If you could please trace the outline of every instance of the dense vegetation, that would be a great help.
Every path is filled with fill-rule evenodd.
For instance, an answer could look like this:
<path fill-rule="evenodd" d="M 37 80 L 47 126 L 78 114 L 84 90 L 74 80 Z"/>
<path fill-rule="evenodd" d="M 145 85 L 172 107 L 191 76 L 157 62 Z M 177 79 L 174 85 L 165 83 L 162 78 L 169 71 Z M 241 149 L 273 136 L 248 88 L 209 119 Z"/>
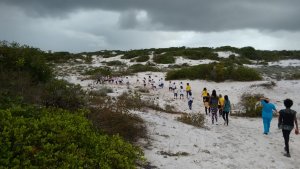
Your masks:
<path fill-rule="evenodd" d="M 1 168 L 123 168 L 135 168 L 137 161 L 142 160 L 142 154 L 141 150 L 123 139 L 125 138 L 117 135 L 120 133 L 126 136 L 126 133 L 118 132 L 119 129 L 109 133 L 106 129 L 110 125 L 106 123 L 105 128 L 101 125 L 97 125 L 93 122 L 101 121 L 98 116 L 88 116 L 94 113 L 91 108 L 95 104 L 87 94 L 82 90 L 80 86 L 74 85 L 61 80 L 57 80 L 53 78 L 52 68 L 49 66 L 49 62 L 56 62 L 59 57 L 54 53 L 47 53 L 35 48 L 27 46 L 21 46 L 16 43 L 0 42 L 0 104 L 0 160 Z M 141 125 L 142 121 L 137 117 L 129 116 L 127 110 L 131 107 L 121 103 L 122 108 L 117 117 L 111 117 L 110 120 L 119 119 L 123 119 L 123 128 L 130 130 L 136 128 L 145 134 L 145 128 Z M 98 109 L 96 114 L 102 114 L 105 109 Z M 136 139 L 134 129 L 130 136 Z M 97 106 L 106 105 L 107 102 L 105 102 Z M 108 113 L 116 112 L 114 109 Z M 138 128 L 133 124 L 139 124 Z M 98 98 L 94 95 L 92 99 Z"/>
<path fill-rule="evenodd" d="M 167 75 L 166 80 L 183 79 L 192 79 L 190 80 L 197 79 L 210 80 L 214 81 L 219 82 L 227 80 L 244 81 L 248 81 L 261 80 L 261 77 L 258 72 L 257 72 L 253 69 L 233 64 L 215 63 L 210 63 L 212 64 L 207 64 L 195 66 L 184 68 L 177 70 L 172 70 L 167 72 Z"/>

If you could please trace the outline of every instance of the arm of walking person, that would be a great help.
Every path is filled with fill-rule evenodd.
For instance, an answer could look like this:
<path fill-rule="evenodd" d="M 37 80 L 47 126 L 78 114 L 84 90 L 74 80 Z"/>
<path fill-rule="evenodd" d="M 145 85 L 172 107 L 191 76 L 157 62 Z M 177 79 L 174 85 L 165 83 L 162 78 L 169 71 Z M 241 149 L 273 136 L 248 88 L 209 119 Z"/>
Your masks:
<path fill-rule="evenodd" d="M 296 128 L 295 129 L 295 133 L 298 134 L 299 134 L 299 130 L 298 125 L 296 114 L 295 113 L 295 118 L 294 119 Z"/>
<path fill-rule="evenodd" d="M 282 121 L 283 119 L 281 111 L 279 112 L 278 123 L 278 128 L 281 129 L 282 127 Z"/>

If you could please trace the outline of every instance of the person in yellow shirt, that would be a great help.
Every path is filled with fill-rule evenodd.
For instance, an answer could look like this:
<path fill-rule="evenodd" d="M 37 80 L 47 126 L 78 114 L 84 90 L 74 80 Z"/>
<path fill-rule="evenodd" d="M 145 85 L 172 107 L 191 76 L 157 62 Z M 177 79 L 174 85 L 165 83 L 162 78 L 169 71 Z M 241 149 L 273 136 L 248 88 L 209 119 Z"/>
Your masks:
<path fill-rule="evenodd" d="M 222 115 L 224 104 L 225 101 L 221 94 L 219 94 L 219 102 L 218 103 L 219 115 L 221 118 Z"/>
<path fill-rule="evenodd" d="M 208 92 L 206 88 L 204 88 L 202 92 L 203 102 L 205 102 L 208 96 Z"/>
<path fill-rule="evenodd" d="M 191 93 L 191 85 L 190 87 L 189 83 L 187 83 L 186 87 L 187 99 L 188 97 Z"/>

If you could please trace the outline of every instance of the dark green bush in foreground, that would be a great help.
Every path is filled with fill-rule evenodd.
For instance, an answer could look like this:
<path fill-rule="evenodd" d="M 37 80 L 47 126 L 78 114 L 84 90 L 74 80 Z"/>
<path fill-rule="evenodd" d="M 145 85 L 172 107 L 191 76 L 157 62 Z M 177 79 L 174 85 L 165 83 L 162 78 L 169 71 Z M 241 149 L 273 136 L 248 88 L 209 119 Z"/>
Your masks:
<path fill-rule="evenodd" d="M 228 65 L 221 63 L 210 63 L 212 64 L 207 64 L 184 68 L 177 70 L 172 70 L 168 72 L 167 71 L 167 75 L 166 80 L 183 79 L 192 79 L 190 80 L 197 79 L 211 80 L 214 81 L 219 82 L 227 80 L 244 81 L 248 81 L 261 80 L 261 77 L 259 73 L 253 69 L 241 66 L 233 65 L 235 64 Z"/>
<path fill-rule="evenodd" d="M 110 137 L 99 133 L 94 130 L 90 122 L 84 116 L 84 111 L 72 113 L 59 109 L 41 109 L 30 107 L 16 107 L 10 109 L 0 110 L 0 148 L 0 160 L 1 168 L 89 168 L 99 168 L 103 169 L 110 168 L 118 169 L 131 168 L 135 167 L 136 160 L 140 159 L 141 155 L 141 151 L 117 136 Z"/>

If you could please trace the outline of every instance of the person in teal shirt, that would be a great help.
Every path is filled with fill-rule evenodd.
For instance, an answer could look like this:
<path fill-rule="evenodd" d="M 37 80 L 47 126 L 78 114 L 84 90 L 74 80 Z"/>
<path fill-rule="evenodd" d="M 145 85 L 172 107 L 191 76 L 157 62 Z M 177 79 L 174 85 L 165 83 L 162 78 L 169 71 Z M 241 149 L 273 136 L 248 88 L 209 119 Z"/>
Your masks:
<path fill-rule="evenodd" d="M 267 135 L 268 135 L 270 127 L 270 125 L 273 115 L 273 111 L 277 112 L 277 111 L 274 104 L 270 103 L 270 102 L 269 98 L 261 98 L 260 101 L 261 99 L 262 110 L 262 114 L 264 129 L 264 134 Z"/>

